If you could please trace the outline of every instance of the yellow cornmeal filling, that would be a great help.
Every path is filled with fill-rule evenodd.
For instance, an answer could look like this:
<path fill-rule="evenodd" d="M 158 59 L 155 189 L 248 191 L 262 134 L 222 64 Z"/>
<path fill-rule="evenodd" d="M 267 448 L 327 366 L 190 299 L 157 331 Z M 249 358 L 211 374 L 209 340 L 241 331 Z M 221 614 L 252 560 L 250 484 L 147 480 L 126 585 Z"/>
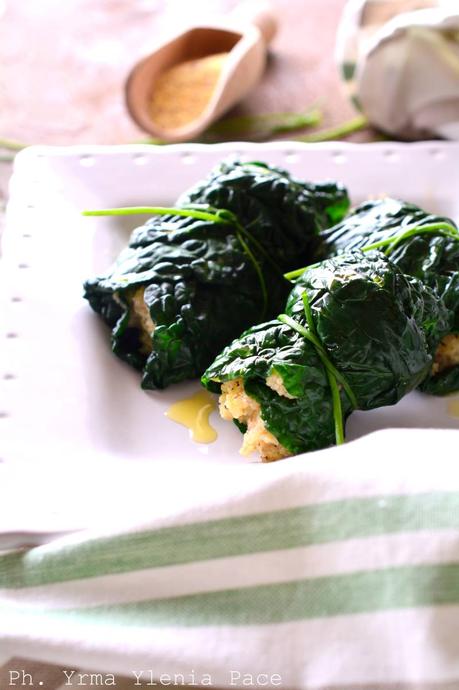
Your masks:
<path fill-rule="evenodd" d="M 445 336 L 438 347 L 435 355 L 431 373 L 434 375 L 438 374 L 454 366 L 459 364 L 459 334 L 450 334 Z"/>
<path fill-rule="evenodd" d="M 151 318 L 149 309 L 144 300 L 145 286 L 137 288 L 134 292 L 126 293 L 124 296 L 129 308 L 129 322 L 127 326 L 138 329 L 142 354 L 150 354 L 153 348 L 152 341 L 152 336 L 156 325 Z M 116 292 L 113 298 L 122 306 L 124 306 Z"/>
<path fill-rule="evenodd" d="M 290 394 L 285 387 L 284 383 L 281 377 L 277 374 L 270 374 L 266 380 L 266 385 L 274 391 L 280 396 L 285 397 L 289 399 L 294 399 L 295 397 Z"/>
<path fill-rule="evenodd" d="M 246 456 L 255 451 L 259 453 L 263 462 L 269 462 L 287 457 L 291 454 L 275 437 L 271 432 L 267 430 L 261 417 L 261 411 L 259 403 L 246 394 L 244 387 L 243 380 L 239 378 L 222 384 L 219 407 L 222 418 L 228 420 L 236 419 L 240 422 L 248 426 L 246 431 L 240 453 Z M 267 379 L 266 383 L 279 394 L 291 398 L 284 386 L 281 378 L 275 374 Z"/>

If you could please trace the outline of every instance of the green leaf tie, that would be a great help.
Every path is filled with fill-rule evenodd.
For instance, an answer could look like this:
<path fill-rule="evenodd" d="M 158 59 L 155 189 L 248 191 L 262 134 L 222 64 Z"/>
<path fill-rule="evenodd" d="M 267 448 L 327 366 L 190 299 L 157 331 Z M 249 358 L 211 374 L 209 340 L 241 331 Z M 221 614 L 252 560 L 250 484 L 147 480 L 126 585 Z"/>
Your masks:
<path fill-rule="evenodd" d="M 83 216 L 120 216 L 145 214 L 162 215 L 173 215 L 187 217 L 191 217 L 200 220 L 218 223 L 228 222 L 221 219 L 214 213 L 208 211 L 209 207 L 196 205 L 194 206 L 179 208 L 157 207 L 124 207 L 81 211 Z"/>
<path fill-rule="evenodd" d="M 252 243 L 256 248 L 275 269 L 279 275 L 283 277 L 283 273 L 260 242 L 240 223 L 236 215 L 227 209 L 216 209 L 210 206 L 202 204 L 191 204 L 180 208 L 156 207 L 126 207 L 91 210 L 86 210 L 81 213 L 85 216 L 119 216 L 145 214 L 182 216 L 219 224 L 232 225 L 236 228 L 236 236 L 244 252 L 250 260 L 258 277 L 262 294 L 263 304 L 263 317 L 266 313 L 268 306 L 268 294 L 265 279 L 261 267 L 249 245 Z"/>
<path fill-rule="evenodd" d="M 325 368 L 332 396 L 332 400 L 335 428 L 335 434 L 336 444 L 340 445 L 344 443 L 344 428 L 342 408 L 338 382 L 342 385 L 354 409 L 357 409 L 358 403 L 354 393 L 345 378 L 336 368 L 331 361 L 317 334 L 310 305 L 306 291 L 304 291 L 302 297 L 303 304 L 308 328 L 304 327 L 295 320 L 286 314 L 281 314 L 277 319 L 290 327 L 312 343 L 315 347 L 323 365 Z"/>
<path fill-rule="evenodd" d="M 389 256 L 399 244 L 411 237 L 424 234 L 437 234 L 454 240 L 459 241 L 459 231 L 454 225 L 444 222 L 438 222 L 422 225 L 408 225 L 401 234 L 390 237 L 360 248 L 360 251 L 365 252 L 386 247 L 385 255 Z M 285 279 L 292 281 L 301 276 L 307 268 L 311 268 L 313 266 L 306 266 L 284 274 Z"/>
<path fill-rule="evenodd" d="M 459 241 L 459 230 L 454 226 L 445 222 L 430 223 L 432 224 L 406 226 L 404 232 L 399 235 L 377 242 L 362 248 L 365 252 L 380 248 L 387 247 L 384 255 L 389 256 L 399 244 L 411 237 L 424 234 L 438 234 Z"/>

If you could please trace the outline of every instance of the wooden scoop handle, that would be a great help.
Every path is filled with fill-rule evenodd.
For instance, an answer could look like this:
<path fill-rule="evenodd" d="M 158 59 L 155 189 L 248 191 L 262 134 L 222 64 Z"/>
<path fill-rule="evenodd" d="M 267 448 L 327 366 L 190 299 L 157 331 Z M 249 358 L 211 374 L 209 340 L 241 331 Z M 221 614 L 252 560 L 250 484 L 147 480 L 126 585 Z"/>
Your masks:
<path fill-rule="evenodd" d="M 270 2 L 263 0 L 254 0 L 243 3 L 234 10 L 229 16 L 232 22 L 242 26 L 253 25 L 259 30 L 266 44 L 269 44 L 277 32 L 278 24 L 277 18 L 275 14 L 274 9 Z"/>

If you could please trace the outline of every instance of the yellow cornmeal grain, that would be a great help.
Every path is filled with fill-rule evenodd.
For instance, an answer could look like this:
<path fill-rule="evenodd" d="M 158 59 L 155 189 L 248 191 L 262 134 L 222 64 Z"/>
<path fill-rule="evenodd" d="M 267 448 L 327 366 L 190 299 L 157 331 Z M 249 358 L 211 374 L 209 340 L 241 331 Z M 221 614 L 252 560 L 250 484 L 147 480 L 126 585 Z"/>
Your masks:
<path fill-rule="evenodd" d="M 174 66 L 160 75 L 154 84 L 152 92 L 149 113 L 154 124 L 163 129 L 176 129 L 187 125 L 200 116 L 210 101 L 218 81 L 228 53 L 224 52 L 211 55 L 203 58 L 186 61 Z"/>

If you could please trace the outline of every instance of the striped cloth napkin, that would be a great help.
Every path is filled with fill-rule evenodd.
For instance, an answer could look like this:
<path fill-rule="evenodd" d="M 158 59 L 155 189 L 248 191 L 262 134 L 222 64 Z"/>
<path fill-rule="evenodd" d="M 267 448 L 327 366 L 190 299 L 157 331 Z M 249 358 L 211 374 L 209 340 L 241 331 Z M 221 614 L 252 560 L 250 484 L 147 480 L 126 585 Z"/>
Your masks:
<path fill-rule="evenodd" d="M 106 479 L 108 491 L 99 500 L 99 520 L 91 518 L 94 525 L 40 546 L 10 550 L 0 555 L 0 637 L 2 658 L 20 656 L 60 665 L 68 674 L 73 669 L 97 671 L 108 686 L 116 673 L 131 679 L 132 687 L 160 684 L 197 687 L 274 687 L 308 689 L 459 689 L 459 468 L 457 431 L 393 430 L 379 432 L 343 446 L 266 465 L 173 462 L 134 466 L 129 474 L 116 468 Z M 95 515 L 96 495 L 71 494 L 67 485 L 68 502 L 77 504 L 82 514 Z"/>

